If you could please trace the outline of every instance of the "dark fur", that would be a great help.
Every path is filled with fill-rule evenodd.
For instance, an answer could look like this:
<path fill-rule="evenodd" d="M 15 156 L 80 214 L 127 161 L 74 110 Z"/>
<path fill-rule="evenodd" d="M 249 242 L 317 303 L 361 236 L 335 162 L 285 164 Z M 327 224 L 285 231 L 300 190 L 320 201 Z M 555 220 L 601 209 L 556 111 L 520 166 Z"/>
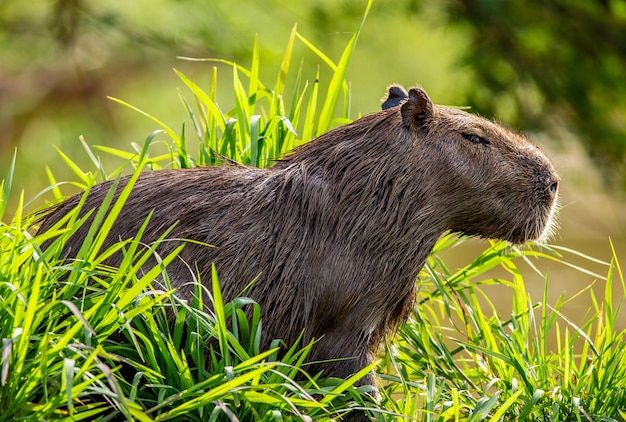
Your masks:
<path fill-rule="evenodd" d="M 382 110 L 384 110 L 398 106 L 408 98 L 408 93 L 401 86 L 393 85 L 388 88 L 388 93 L 386 98 L 382 104 Z"/>
<path fill-rule="evenodd" d="M 516 244 L 541 237 L 548 229 L 555 204 L 558 177 L 549 159 L 525 138 L 488 121 L 462 111 L 434 105 L 422 89 L 413 89 L 394 106 L 333 130 L 300 147 L 270 169 L 229 166 L 145 172 L 139 178 L 107 242 L 133 236 L 151 210 L 155 211 L 143 238 L 147 243 L 156 239 L 168 227 L 178 221 L 170 237 L 203 241 L 216 247 L 188 244 L 168 270 L 181 298 L 189 298 L 192 293 L 190 268 L 198 267 L 203 283 L 210 283 L 211 262 L 216 263 L 225 300 L 234 299 L 252 279 L 259 278 L 245 293 L 261 305 L 264 331 L 263 346 L 267 347 L 273 338 L 282 338 L 289 345 L 304 331 L 304 342 L 319 338 L 309 359 L 313 361 L 341 358 L 351 358 L 318 365 L 326 376 L 348 377 L 372 361 L 373 356 L 386 333 L 406 318 L 412 305 L 417 275 L 438 238 L 447 230 L 476 236 L 505 239 Z M 79 202 L 76 195 L 47 216 L 40 230 L 46 230 Z M 83 209 L 98 207 L 110 186 L 109 181 L 93 188 Z M 85 224 L 67 244 L 69 254 L 78 248 L 90 225 Z M 163 255 L 177 244 L 169 241 L 158 248 Z M 467 135 L 478 135 L 487 143 L 477 143 L 466 139 Z M 361 383 L 375 384 L 371 375 Z M 111 264 L 115 265 L 120 257 L 113 257 Z"/>

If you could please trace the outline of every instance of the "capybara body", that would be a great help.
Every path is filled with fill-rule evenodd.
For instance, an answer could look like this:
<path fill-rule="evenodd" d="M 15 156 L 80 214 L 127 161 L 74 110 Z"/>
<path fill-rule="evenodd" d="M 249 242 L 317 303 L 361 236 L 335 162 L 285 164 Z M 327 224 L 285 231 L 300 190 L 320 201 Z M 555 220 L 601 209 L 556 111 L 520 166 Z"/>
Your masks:
<path fill-rule="evenodd" d="M 267 170 L 236 165 L 146 172 L 140 175 L 107 240 L 107 244 L 134 236 L 150 212 L 154 212 L 141 241 L 153 242 L 169 227 L 175 225 L 168 238 L 189 239 L 206 244 L 188 243 L 166 270 L 181 299 L 192 297 L 194 274 L 198 270 L 201 282 L 210 285 L 211 264 L 215 262 L 224 298 L 227 302 L 241 293 L 256 300 L 262 308 L 264 348 L 276 337 L 291 345 L 302 332 L 304 343 L 317 338 L 309 359 L 327 376 L 348 377 L 370 362 L 381 340 L 396 324 L 406 318 L 412 304 L 418 273 L 439 237 L 447 231 L 519 243 L 542 238 L 550 230 L 559 179 L 549 159 L 527 139 L 485 119 L 454 109 L 434 105 L 423 90 L 415 88 L 407 93 L 395 86 L 384 109 L 331 131 L 298 148 Z M 80 194 L 66 201 L 45 216 L 40 230 L 46 230 L 79 202 Z M 91 189 L 82 212 L 98 207 L 112 184 L 107 181 Z M 78 249 L 90 225 L 85 223 L 67 243 L 67 255 Z M 156 249 L 162 256 L 178 245 L 179 241 L 162 242 Z M 119 255 L 110 259 L 112 265 L 119 263 Z M 374 384 L 370 376 L 361 382 Z"/>

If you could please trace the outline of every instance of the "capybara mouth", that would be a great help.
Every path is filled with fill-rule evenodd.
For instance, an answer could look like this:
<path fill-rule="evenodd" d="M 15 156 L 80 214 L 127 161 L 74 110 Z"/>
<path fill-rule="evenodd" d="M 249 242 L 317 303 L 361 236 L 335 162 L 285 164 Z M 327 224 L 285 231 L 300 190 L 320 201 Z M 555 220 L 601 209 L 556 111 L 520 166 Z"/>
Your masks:
<path fill-rule="evenodd" d="M 522 244 L 531 241 L 542 243 L 547 242 L 554 233 L 557 226 L 558 186 L 559 180 L 557 176 L 549 177 L 546 188 L 541 190 L 540 198 L 528 205 L 528 210 L 525 217 L 525 222 L 507 235 L 502 236 L 503 239 L 515 244 Z"/>

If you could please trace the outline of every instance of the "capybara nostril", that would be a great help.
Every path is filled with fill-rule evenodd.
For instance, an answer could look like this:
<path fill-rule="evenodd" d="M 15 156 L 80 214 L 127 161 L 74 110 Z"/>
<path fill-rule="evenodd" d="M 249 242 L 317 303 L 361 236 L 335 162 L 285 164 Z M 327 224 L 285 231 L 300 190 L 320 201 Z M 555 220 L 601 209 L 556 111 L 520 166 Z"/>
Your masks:
<path fill-rule="evenodd" d="M 549 186 L 548 190 L 550 194 L 554 195 L 557 193 L 558 189 L 558 182 L 554 182 Z"/>

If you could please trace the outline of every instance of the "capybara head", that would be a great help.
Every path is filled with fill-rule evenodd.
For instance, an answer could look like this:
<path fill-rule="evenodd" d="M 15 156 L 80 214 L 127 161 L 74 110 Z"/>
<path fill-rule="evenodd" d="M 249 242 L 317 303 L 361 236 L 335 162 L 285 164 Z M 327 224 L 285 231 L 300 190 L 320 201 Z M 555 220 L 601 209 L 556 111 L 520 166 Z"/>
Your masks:
<path fill-rule="evenodd" d="M 352 125 L 359 125 L 363 133 L 351 138 L 341 135 L 346 129 L 336 129 L 334 143 L 325 135 L 283 160 L 291 164 L 314 161 L 321 169 L 333 161 L 333 174 L 341 170 L 342 183 L 360 184 L 365 180 L 380 181 L 383 177 L 388 185 L 375 186 L 373 196 L 379 196 L 392 187 L 390 200 L 401 201 L 413 214 L 429 215 L 429 221 L 441 229 L 486 238 L 502 239 L 515 243 L 546 239 L 553 229 L 554 211 L 556 207 L 559 178 L 549 158 L 525 137 L 478 116 L 456 109 L 433 104 L 424 90 L 415 87 L 408 92 L 398 86 L 391 86 L 382 112 L 365 117 Z M 358 160 L 351 157 L 353 150 L 361 150 L 362 155 Z"/>
<path fill-rule="evenodd" d="M 429 190 L 445 210 L 448 227 L 452 231 L 489 238 L 503 239 L 515 243 L 545 239 L 551 232 L 559 178 L 550 160 L 525 137 L 477 116 L 459 110 L 433 105 L 425 92 L 419 89 L 411 89 L 400 110 L 404 124 L 420 141 L 414 143 L 415 158 L 425 165 L 424 171 L 438 176 L 428 180 L 431 185 Z"/>
<path fill-rule="evenodd" d="M 184 239 L 192 239 L 166 269 L 179 297 L 189 300 L 194 292 L 194 276 L 210 286 L 212 262 L 216 264 L 224 298 L 227 302 L 243 292 L 261 305 L 264 331 L 262 346 L 266 348 L 277 338 L 291 345 L 301 334 L 303 343 L 317 339 L 308 358 L 327 376 L 348 377 L 370 362 L 381 340 L 411 309 L 417 275 L 439 237 L 447 231 L 520 243 L 542 238 L 551 230 L 559 179 L 549 159 L 527 139 L 492 122 L 466 112 L 433 104 L 426 92 L 415 87 L 407 92 L 396 86 L 391 88 L 382 110 L 330 131 L 293 151 L 268 170 L 235 165 L 147 172 L 140 174 L 104 245 L 135 236 L 150 215 L 141 242 L 156 242 L 166 228 L 173 227 L 168 236 L 172 241 L 158 243 L 154 249 L 164 257 Z M 47 230 L 81 200 L 77 195 L 47 213 L 40 230 Z M 112 184 L 107 182 L 92 188 L 83 205 L 83 213 L 100 206 Z M 65 244 L 66 255 L 73 255 L 87 234 L 91 217 Z M 106 263 L 116 266 L 122 259 L 120 254 L 111 256 Z M 361 382 L 374 384 L 370 375 Z M 129 180 L 122 179 L 118 192 Z"/>

